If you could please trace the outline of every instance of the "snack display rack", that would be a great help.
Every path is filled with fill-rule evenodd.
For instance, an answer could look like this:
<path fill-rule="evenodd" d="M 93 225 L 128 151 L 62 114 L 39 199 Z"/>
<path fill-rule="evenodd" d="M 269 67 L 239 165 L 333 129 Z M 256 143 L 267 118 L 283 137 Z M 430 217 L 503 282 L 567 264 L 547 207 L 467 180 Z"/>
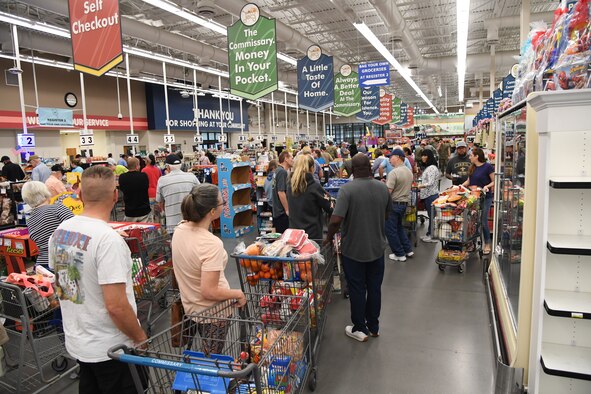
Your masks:
<path fill-rule="evenodd" d="M 270 305 L 263 307 L 261 295 L 246 293 L 246 305 L 238 310 L 233 300 L 224 301 L 201 312 L 185 316 L 183 321 L 132 349 L 123 345 L 110 349 L 108 353 L 111 358 L 130 364 L 138 392 L 178 392 L 239 393 L 302 393 L 306 382 L 313 391 L 316 385 L 315 362 L 311 347 L 309 303 L 303 297 L 283 295 L 277 295 Z M 268 320 L 263 317 L 269 314 L 269 310 L 275 311 L 275 319 Z M 178 343 L 180 347 L 173 347 L 172 343 Z"/>
<path fill-rule="evenodd" d="M 465 269 L 465 264 L 471 253 L 478 252 L 482 259 L 481 222 L 483 199 L 480 195 L 480 191 L 470 191 L 462 187 L 455 186 L 451 189 L 442 192 L 440 197 L 433 203 L 433 238 L 441 240 L 442 248 L 435 259 L 440 270 L 444 271 L 446 266 L 455 267 L 461 274 Z"/>
<path fill-rule="evenodd" d="M 269 202 L 272 197 L 265 195 L 264 185 L 267 174 L 266 165 L 258 165 L 255 167 L 256 173 L 256 182 L 257 220 L 257 227 L 260 235 L 264 235 L 268 233 L 272 233 L 276 230 L 273 226 L 272 213 L 272 209 Z"/>
<path fill-rule="evenodd" d="M 252 223 L 252 208 L 251 201 L 250 162 L 239 162 L 229 158 L 217 158 L 219 187 L 224 201 L 223 211 L 220 220 L 222 238 L 236 238 L 249 233 L 255 229 Z"/>

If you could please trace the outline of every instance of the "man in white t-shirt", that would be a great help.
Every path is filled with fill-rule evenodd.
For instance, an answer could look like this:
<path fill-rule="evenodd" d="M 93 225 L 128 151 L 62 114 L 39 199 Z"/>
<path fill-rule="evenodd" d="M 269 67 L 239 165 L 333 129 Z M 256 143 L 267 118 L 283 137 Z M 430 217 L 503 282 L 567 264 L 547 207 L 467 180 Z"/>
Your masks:
<path fill-rule="evenodd" d="M 49 242 L 49 264 L 56 274 L 55 290 L 60 301 L 67 352 L 79 361 L 80 369 L 79 393 L 136 393 L 129 367 L 125 364 L 109 359 L 107 349 L 119 344 L 131 346 L 144 342 L 147 338 L 137 318 L 131 275 L 132 263 L 130 251 L 124 240 L 107 224 L 110 214 L 118 195 L 113 171 L 106 167 L 93 166 L 82 173 L 80 197 L 84 204 L 84 213 L 65 221 L 56 229 Z"/>

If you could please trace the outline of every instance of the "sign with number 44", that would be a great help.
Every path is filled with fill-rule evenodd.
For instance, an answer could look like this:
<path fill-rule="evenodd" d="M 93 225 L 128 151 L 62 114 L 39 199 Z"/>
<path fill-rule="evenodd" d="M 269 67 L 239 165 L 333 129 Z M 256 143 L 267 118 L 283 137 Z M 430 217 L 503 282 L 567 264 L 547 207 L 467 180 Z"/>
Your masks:
<path fill-rule="evenodd" d="M 126 142 L 129 144 L 139 144 L 139 135 L 137 134 L 129 134 L 127 135 L 126 136 Z"/>
<path fill-rule="evenodd" d="M 174 134 L 165 134 L 164 137 L 164 143 L 167 144 L 174 144 L 175 142 L 175 138 Z"/>

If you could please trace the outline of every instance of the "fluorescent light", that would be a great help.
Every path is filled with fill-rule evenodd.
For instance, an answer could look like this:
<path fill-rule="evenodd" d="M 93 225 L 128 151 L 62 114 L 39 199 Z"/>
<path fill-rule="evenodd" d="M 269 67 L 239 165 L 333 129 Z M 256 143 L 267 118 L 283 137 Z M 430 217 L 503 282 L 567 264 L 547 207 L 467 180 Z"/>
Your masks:
<path fill-rule="evenodd" d="M 375 48 L 390 63 L 426 103 L 434 110 L 437 115 L 439 112 L 432 102 L 430 101 L 411 77 L 409 70 L 403 67 L 385 47 L 364 22 L 359 23 L 354 23 L 354 25 L 357 29 Z"/>
<path fill-rule="evenodd" d="M 0 12 L 0 22 L 4 22 L 10 24 L 31 29 L 42 32 L 63 37 L 66 38 L 70 38 L 70 34 L 69 30 L 49 25 L 43 22 L 39 22 L 33 21 L 28 19 L 3 12 Z"/>
<path fill-rule="evenodd" d="M 297 61 L 296 59 L 292 57 L 278 52 L 277 54 L 277 58 L 286 62 L 294 66 L 297 66 Z"/>
<path fill-rule="evenodd" d="M 466 70 L 467 42 L 469 26 L 470 6 L 470 0 L 456 0 L 457 22 L 457 69 L 458 81 L 459 101 L 464 102 L 464 86 Z"/>
<path fill-rule="evenodd" d="M 439 85 L 437 89 L 439 97 L 442 97 L 442 92 L 441 85 Z"/>

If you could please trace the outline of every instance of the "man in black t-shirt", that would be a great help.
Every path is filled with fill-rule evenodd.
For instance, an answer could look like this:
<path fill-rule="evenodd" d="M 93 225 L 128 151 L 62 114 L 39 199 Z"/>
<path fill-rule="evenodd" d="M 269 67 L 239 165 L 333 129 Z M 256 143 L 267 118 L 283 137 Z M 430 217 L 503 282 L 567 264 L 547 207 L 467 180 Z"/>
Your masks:
<path fill-rule="evenodd" d="M 25 178 L 25 174 L 20 166 L 20 165 L 11 162 L 10 158 L 7 156 L 2 156 L 1 161 L 4 165 L 2 169 L 1 175 L 5 178 L 12 182 L 23 180 Z"/>
<path fill-rule="evenodd" d="M 123 194 L 123 198 L 125 206 L 125 216 L 124 221 L 129 222 L 147 222 L 151 221 L 150 215 L 151 211 L 148 194 L 149 182 L 148 175 L 139 171 L 139 160 L 131 156 L 127 162 L 129 172 L 119 175 L 119 187 Z"/>
<path fill-rule="evenodd" d="M 290 170 L 293 164 L 293 156 L 287 151 L 283 151 L 279 156 L 279 165 L 275 172 L 274 178 L 272 182 L 272 196 L 273 224 L 277 233 L 282 233 L 289 228 L 289 211 L 287 197 L 288 171 Z"/>
<path fill-rule="evenodd" d="M 456 145 L 456 151 L 455 155 L 450 158 L 448 162 L 446 167 L 445 174 L 446 178 L 452 180 L 453 185 L 459 185 L 463 183 L 467 180 L 469 173 L 469 169 L 471 165 L 469 157 L 467 153 L 467 144 L 463 141 L 459 141 Z"/>

